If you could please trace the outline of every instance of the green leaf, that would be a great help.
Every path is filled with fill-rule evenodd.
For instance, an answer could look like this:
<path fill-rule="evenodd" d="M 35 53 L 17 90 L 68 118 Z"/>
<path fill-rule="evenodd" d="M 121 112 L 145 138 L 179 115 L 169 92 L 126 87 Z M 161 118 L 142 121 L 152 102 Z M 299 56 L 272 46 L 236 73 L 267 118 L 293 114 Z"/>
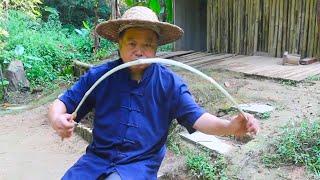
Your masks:
<path fill-rule="evenodd" d="M 42 59 L 38 57 L 29 55 L 24 57 L 30 60 L 38 61 L 42 61 Z M 26 64 L 25 63 L 25 65 L 26 65 Z"/>
<path fill-rule="evenodd" d="M 18 45 L 16 46 L 14 51 L 16 56 L 19 56 L 23 54 L 25 49 L 24 48 L 22 45 Z"/>
<path fill-rule="evenodd" d="M 85 29 L 90 30 L 90 27 L 89 22 L 85 21 L 82 21 L 83 25 Z"/>
<path fill-rule="evenodd" d="M 166 4 L 165 2 L 166 6 L 167 13 L 167 17 L 166 21 L 172 23 L 173 21 L 173 9 L 172 0 L 166 0 Z"/>
<path fill-rule="evenodd" d="M 159 1 L 160 0 L 150 0 L 149 3 L 148 7 L 154 11 L 157 15 L 159 15 L 161 8 Z"/>
<path fill-rule="evenodd" d="M 134 2 L 134 0 L 125 0 L 126 5 L 130 7 L 133 6 Z"/>
<path fill-rule="evenodd" d="M 165 8 L 163 7 L 161 7 L 160 14 L 166 13 L 165 12 Z"/>
<path fill-rule="evenodd" d="M 0 86 L 5 86 L 9 85 L 9 81 L 5 80 L 1 80 L 3 81 L 0 81 Z"/>
<path fill-rule="evenodd" d="M 59 16 L 59 13 L 56 8 L 52 8 L 52 7 L 45 6 L 44 9 L 46 11 L 57 16 Z"/>

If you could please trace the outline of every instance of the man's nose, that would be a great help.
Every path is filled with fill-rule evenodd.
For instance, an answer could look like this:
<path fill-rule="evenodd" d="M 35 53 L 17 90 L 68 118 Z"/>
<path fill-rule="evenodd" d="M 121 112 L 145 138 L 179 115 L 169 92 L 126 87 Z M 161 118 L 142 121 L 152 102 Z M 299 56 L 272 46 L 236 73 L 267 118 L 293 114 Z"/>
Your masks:
<path fill-rule="evenodd" d="M 137 47 L 135 54 L 135 55 L 139 57 L 143 56 L 143 51 L 142 47 Z"/>

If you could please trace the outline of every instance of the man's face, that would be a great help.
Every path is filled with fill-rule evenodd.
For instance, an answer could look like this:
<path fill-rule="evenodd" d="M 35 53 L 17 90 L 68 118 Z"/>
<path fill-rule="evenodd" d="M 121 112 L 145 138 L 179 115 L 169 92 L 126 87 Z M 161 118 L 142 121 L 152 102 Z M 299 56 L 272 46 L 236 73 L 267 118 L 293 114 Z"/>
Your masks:
<path fill-rule="evenodd" d="M 150 58 L 155 57 L 157 46 L 158 39 L 156 33 L 153 31 L 148 29 L 140 28 L 130 28 L 126 30 L 125 31 L 121 38 L 120 36 L 119 43 L 119 47 L 120 55 L 124 63 L 141 58 Z M 149 65 L 146 64 L 142 65 L 133 66 L 130 68 L 132 73 L 140 73 Z"/>

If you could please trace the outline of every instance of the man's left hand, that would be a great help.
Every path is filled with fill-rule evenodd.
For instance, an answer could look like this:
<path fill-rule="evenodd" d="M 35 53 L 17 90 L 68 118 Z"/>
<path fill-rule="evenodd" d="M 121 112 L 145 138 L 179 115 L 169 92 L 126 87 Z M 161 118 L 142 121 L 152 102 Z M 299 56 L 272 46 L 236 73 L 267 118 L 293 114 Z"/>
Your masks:
<path fill-rule="evenodd" d="M 231 130 L 236 137 L 242 137 L 248 134 L 255 135 L 257 134 L 259 130 L 259 126 L 258 122 L 254 117 L 253 115 L 245 113 L 246 117 L 243 116 L 245 115 L 240 114 L 233 118 L 232 119 L 229 125 L 230 130 Z"/>

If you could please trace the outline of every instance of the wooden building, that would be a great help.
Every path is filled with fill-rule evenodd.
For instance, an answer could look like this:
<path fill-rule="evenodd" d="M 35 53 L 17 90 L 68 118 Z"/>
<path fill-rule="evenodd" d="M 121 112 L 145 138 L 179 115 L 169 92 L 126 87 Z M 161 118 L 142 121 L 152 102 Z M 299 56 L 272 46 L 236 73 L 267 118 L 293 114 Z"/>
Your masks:
<path fill-rule="evenodd" d="M 277 57 L 281 57 L 284 51 L 294 54 L 299 54 L 303 57 L 310 57 L 315 56 L 320 57 L 320 42 L 319 25 L 317 23 L 317 2 L 318 0 L 174 0 L 174 23 L 183 28 L 185 32 L 183 38 L 175 43 L 175 50 L 189 50 L 206 51 L 214 53 L 227 53 L 251 55 L 257 54 L 261 52 Z"/>

